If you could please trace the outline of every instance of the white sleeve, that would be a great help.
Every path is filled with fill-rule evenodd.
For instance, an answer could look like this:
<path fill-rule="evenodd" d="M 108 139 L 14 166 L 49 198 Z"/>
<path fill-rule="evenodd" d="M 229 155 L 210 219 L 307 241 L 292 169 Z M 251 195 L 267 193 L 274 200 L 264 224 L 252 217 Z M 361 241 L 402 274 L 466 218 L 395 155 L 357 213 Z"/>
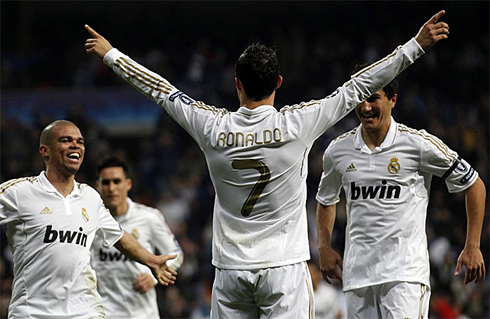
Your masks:
<path fill-rule="evenodd" d="M 159 105 L 196 140 L 200 146 L 205 140 L 205 136 L 210 133 L 214 125 L 215 121 L 219 120 L 221 116 L 228 112 L 224 109 L 219 109 L 195 100 L 177 89 L 161 76 L 149 70 L 114 48 L 104 55 L 104 63 L 111 67 L 114 72 L 147 97 Z"/>
<path fill-rule="evenodd" d="M 370 65 L 351 76 L 351 79 L 335 90 L 332 94 L 321 100 L 314 100 L 307 103 L 303 103 L 282 108 L 281 111 L 293 124 L 298 130 L 298 134 L 307 144 L 317 138 L 336 123 L 344 117 L 360 103 L 390 82 L 425 52 L 419 45 L 416 40 L 413 38 L 402 46 L 397 47 L 393 52 L 384 58 Z"/>
<path fill-rule="evenodd" d="M 13 221 L 19 218 L 18 206 L 17 201 L 16 193 L 14 191 L 6 190 L 10 184 L 8 181 L 0 185 L 0 225 Z"/>
<path fill-rule="evenodd" d="M 154 220 L 151 225 L 152 237 L 155 240 L 152 242 L 159 251 L 163 254 L 179 254 L 176 258 L 172 259 L 167 262 L 168 265 L 175 270 L 178 270 L 182 264 L 184 259 L 183 252 L 175 236 L 170 229 L 166 223 L 162 214 L 157 210 L 154 215 L 155 216 Z"/>
<path fill-rule="evenodd" d="M 99 198 L 100 202 L 98 215 L 99 217 L 99 223 L 97 233 L 102 239 L 102 243 L 103 247 L 108 248 L 112 247 L 116 242 L 120 240 L 124 233 L 118 222 L 113 218 L 108 209 L 104 206 L 101 198 Z"/>
<path fill-rule="evenodd" d="M 330 206 L 335 204 L 340 201 L 340 195 L 342 184 L 342 177 L 333 161 L 330 155 L 331 144 L 326 150 L 324 154 L 323 161 L 323 170 L 316 197 L 316 200 L 321 204 L 326 206 Z"/>
<path fill-rule="evenodd" d="M 433 135 L 428 133 L 424 130 L 420 130 L 420 132 L 424 137 L 421 149 L 421 170 L 442 178 L 445 182 L 449 192 L 452 193 L 463 191 L 469 188 L 477 179 L 479 175 L 477 171 L 454 151 L 452 150 L 438 138 Z"/>

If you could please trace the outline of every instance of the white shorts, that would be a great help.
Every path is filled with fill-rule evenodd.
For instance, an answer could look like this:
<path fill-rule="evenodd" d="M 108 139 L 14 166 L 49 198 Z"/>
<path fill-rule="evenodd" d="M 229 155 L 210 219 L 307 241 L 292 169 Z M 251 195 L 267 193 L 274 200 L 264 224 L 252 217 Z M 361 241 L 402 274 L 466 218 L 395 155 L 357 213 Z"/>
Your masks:
<path fill-rule="evenodd" d="M 347 317 L 363 319 L 371 318 L 396 319 L 400 318 L 421 319 L 428 319 L 429 305 L 431 292 L 429 287 L 419 283 L 399 282 L 390 282 L 384 284 L 376 285 L 363 288 L 346 291 L 345 295 L 347 307 Z"/>
<path fill-rule="evenodd" d="M 270 318 L 283 318 L 308 319 L 314 317 L 314 302 L 311 278 L 306 262 L 296 264 L 258 270 L 238 270 L 216 269 L 212 295 L 211 318 L 231 318 L 235 319 Z"/>

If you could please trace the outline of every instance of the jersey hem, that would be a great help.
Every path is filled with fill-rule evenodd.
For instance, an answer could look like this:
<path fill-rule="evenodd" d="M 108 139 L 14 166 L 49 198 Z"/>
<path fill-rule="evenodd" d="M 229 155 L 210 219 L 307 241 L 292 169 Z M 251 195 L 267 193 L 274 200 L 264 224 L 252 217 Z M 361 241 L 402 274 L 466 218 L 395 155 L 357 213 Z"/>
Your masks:
<path fill-rule="evenodd" d="M 405 278 L 392 278 L 394 279 L 389 279 L 378 281 L 373 282 L 359 285 L 353 285 L 345 287 L 342 289 L 344 293 L 345 292 L 349 291 L 363 288 L 392 282 L 401 282 L 418 283 L 423 284 L 431 288 L 430 283 L 429 281 L 420 280 L 409 278 L 411 279 Z"/>
<path fill-rule="evenodd" d="M 250 264 L 230 265 L 223 264 L 216 262 L 213 258 L 212 263 L 216 268 L 232 270 L 248 270 L 261 269 L 278 267 L 295 264 L 301 262 L 306 261 L 311 259 L 311 256 L 306 256 L 291 260 L 276 262 L 266 262 Z"/>

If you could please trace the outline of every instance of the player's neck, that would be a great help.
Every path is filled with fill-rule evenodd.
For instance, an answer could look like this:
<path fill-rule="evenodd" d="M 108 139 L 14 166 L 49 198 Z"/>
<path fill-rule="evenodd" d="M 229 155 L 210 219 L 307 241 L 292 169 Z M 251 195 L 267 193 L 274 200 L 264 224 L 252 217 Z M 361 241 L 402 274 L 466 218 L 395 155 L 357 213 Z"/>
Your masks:
<path fill-rule="evenodd" d="M 363 127 L 361 133 L 362 131 L 362 137 L 364 141 L 367 146 L 371 151 L 375 148 L 381 146 L 387 135 L 389 127 L 388 125 L 388 128 L 384 128 L 373 130 L 367 130 Z"/>
<path fill-rule="evenodd" d="M 129 206 L 127 202 L 128 201 L 123 201 L 125 202 L 118 206 L 113 209 L 110 210 L 111 214 L 115 217 L 121 216 L 126 214 L 128 212 Z"/>
<path fill-rule="evenodd" d="M 240 105 L 249 109 L 252 110 L 260 106 L 265 105 L 269 105 L 273 106 L 274 104 L 275 94 L 275 90 L 270 96 L 259 101 L 255 101 L 244 96 L 240 99 Z"/>
<path fill-rule="evenodd" d="M 75 175 L 65 175 L 55 171 L 51 170 L 48 168 L 46 171 L 46 177 L 56 190 L 65 197 L 67 196 L 73 191 L 74 187 L 74 183 Z"/>

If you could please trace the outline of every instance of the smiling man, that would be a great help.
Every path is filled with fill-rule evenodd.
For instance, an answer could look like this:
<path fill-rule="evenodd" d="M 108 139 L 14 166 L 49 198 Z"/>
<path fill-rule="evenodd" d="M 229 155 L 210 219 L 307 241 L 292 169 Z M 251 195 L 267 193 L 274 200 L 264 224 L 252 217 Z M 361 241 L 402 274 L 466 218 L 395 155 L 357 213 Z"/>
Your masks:
<path fill-rule="evenodd" d="M 464 282 L 479 281 L 485 277 L 485 265 L 479 248 L 485 207 L 485 186 L 475 169 L 437 138 L 423 130 L 416 130 L 395 122 L 391 115 L 397 101 L 399 82 L 395 79 L 357 106 L 355 110 L 361 125 L 333 140 L 326 150 L 323 159 L 323 172 L 317 195 L 317 229 L 321 271 L 325 280 L 336 279 L 342 281 L 346 299 L 348 318 L 428 318 L 430 291 L 430 272 L 425 227 L 431 180 L 433 175 L 443 178 L 450 193 L 465 191 L 468 226 L 465 246 L 457 261 L 456 275 L 460 274 L 463 264 L 466 269 Z M 347 214 L 346 242 L 343 260 L 330 244 L 341 187 L 345 190 Z"/>
<path fill-rule="evenodd" d="M 100 195 L 90 186 L 75 182 L 75 175 L 83 162 L 85 151 L 84 138 L 76 125 L 69 121 L 59 120 L 48 125 L 41 134 L 39 151 L 45 163 L 46 169 L 37 176 L 21 178 L 8 181 L 0 185 L 0 224 L 6 224 L 8 241 L 13 257 L 14 276 L 11 301 L 9 307 L 9 318 L 106 318 L 96 286 L 95 271 L 90 266 L 90 248 L 96 235 L 101 236 L 104 247 L 109 247 L 113 245 L 130 258 L 148 266 L 160 283 L 166 285 L 174 283 L 176 272 L 167 265 L 166 261 L 177 256 L 166 255 L 156 256 L 144 249 L 131 235 L 123 231 L 104 206 Z"/>

